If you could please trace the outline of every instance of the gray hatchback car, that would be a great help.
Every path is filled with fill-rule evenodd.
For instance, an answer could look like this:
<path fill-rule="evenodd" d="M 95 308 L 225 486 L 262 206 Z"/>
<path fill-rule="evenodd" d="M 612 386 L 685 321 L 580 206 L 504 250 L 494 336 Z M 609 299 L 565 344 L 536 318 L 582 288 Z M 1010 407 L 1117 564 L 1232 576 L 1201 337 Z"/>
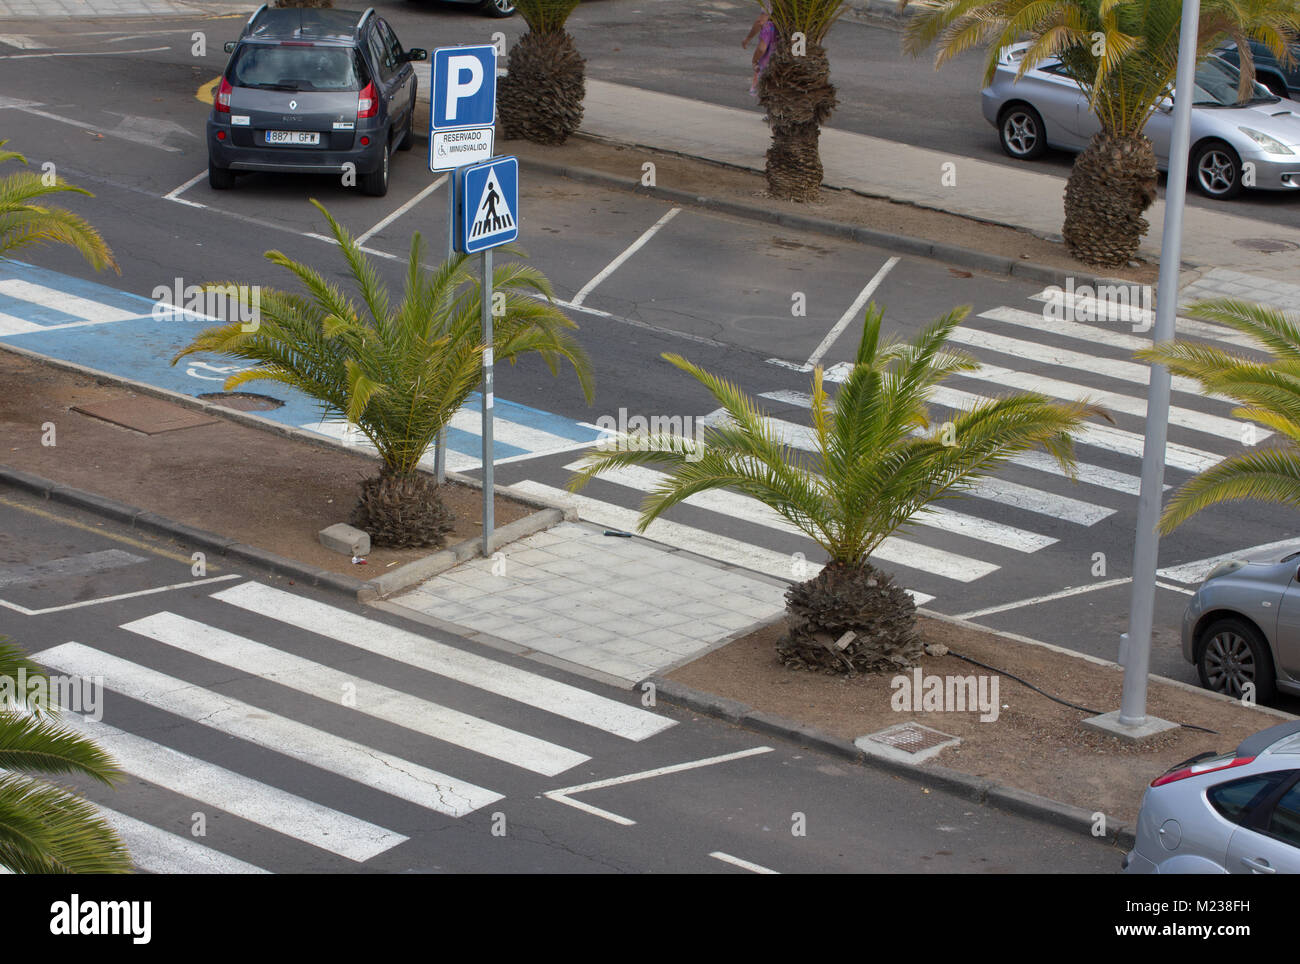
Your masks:
<path fill-rule="evenodd" d="M 1153 781 L 1144 794 L 1137 822 L 1134 848 L 1123 858 L 1122 867 L 1127 873 L 1300 874 L 1300 720 L 1292 720 L 1257 733 L 1243 741 L 1232 754 L 1206 753 L 1179 764 Z"/>
<path fill-rule="evenodd" d="M 231 55 L 216 92 L 207 127 L 210 185 L 217 190 L 230 189 L 238 172 L 335 173 L 354 176 L 354 183 L 366 194 L 381 196 L 387 193 L 391 154 L 411 147 L 418 82 L 410 62 L 427 59 L 427 51 L 416 48 L 404 52 L 390 26 L 370 8 L 364 12 L 303 8 L 271 9 L 264 5 L 249 18 L 238 40 L 225 45 Z"/>
<path fill-rule="evenodd" d="M 1248 684 L 1253 686 L 1255 700 L 1266 703 L 1279 691 L 1300 696 L 1300 552 L 1293 551 L 1279 557 L 1280 549 L 1261 558 L 1229 560 L 1214 567 L 1190 599 L 1184 613 L 1180 635 L 1184 657 L 1196 665 L 1201 682 L 1205 687 L 1234 696 L 1241 696 Z"/>

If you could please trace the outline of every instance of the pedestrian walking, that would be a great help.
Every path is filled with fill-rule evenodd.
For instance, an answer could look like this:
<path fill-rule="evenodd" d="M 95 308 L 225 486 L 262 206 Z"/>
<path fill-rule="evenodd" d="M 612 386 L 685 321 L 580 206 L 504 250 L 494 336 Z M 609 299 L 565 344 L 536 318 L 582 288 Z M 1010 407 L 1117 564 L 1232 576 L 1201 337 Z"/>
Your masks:
<path fill-rule="evenodd" d="M 748 34 L 742 42 L 742 49 L 746 49 L 751 39 L 758 38 L 752 60 L 754 71 L 749 92 L 751 96 L 758 96 L 757 83 L 769 64 L 775 45 L 777 32 L 775 24 L 771 21 L 770 12 L 765 2 L 762 11 L 752 26 Z"/>

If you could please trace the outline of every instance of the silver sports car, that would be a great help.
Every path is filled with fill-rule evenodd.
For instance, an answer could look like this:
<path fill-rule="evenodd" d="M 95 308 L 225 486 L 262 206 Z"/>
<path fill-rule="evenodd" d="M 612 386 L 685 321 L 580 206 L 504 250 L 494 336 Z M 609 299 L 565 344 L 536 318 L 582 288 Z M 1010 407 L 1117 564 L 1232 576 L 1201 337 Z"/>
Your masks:
<path fill-rule="evenodd" d="M 1197 189 L 1211 198 L 1226 199 L 1237 196 L 1245 186 L 1268 190 L 1300 189 L 1300 103 L 1278 97 L 1256 82 L 1251 98 L 1243 102 L 1236 97 L 1239 74 L 1235 67 L 1213 56 L 1198 66 L 1191 124 L 1191 169 Z M 1012 157 L 1029 160 L 1039 157 L 1049 146 L 1076 152 L 1083 150 L 1100 127 L 1082 91 L 1056 59 L 1044 60 L 1032 66 L 1018 82 L 1014 77 L 1028 44 L 1020 43 L 1003 48 L 993 82 L 981 92 L 984 117 L 998 130 L 1003 150 Z M 1167 170 L 1172 127 L 1172 98 L 1162 103 L 1149 119 L 1145 132 L 1152 142 L 1160 169 Z"/>

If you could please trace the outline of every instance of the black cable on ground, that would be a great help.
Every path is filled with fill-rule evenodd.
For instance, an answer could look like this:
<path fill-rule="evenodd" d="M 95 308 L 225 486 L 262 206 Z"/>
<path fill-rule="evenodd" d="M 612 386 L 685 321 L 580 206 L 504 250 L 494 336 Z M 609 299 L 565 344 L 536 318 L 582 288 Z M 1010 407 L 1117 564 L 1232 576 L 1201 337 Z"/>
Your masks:
<path fill-rule="evenodd" d="M 947 654 L 1000 675 L 1004 675 L 1014 680 L 1024 686 L 1057 703 L 1079 711 L 1088 713 L 1092 715 L 1102 715 L 1100 711 L 1075 704 L 1055 696 L 1013 674 L 990 666 L 972 658 L 960 655 L 949 649 Z M 1178 726 L 1215 735 L 1219 735 L 1217 731 L 1191 724 L 1179 723 Z"/>

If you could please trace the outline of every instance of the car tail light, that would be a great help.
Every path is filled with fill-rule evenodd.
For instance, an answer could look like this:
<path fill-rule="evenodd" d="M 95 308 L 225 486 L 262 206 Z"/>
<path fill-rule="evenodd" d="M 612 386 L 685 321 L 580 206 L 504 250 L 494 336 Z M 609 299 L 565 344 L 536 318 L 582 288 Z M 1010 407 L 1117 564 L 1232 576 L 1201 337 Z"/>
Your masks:
<path fill-rule="evenodd" d="M 227 79 L 223 77 L 214 101 L 214 107 L 217 113 L 230 113 L 230 104 L 233 88 Z"/>
<path fill-rule="evenodd" d="M 357 118 L 374 117 L 377 113 L 377 94 L 372 81 L 360 92 L 358 101 L 357 112 Z"/>
<path fill-rule="evenodd" d="M 1225 760 L 1223 757 L 1217 757 L 1177 769 L 1161 776 L 1152 781 L 1151 787 L 1158 787 L 1190 777 L 1196 776 L 1249 764 L 1255 760 L 1254 756 L 1240 757 Z"/>

